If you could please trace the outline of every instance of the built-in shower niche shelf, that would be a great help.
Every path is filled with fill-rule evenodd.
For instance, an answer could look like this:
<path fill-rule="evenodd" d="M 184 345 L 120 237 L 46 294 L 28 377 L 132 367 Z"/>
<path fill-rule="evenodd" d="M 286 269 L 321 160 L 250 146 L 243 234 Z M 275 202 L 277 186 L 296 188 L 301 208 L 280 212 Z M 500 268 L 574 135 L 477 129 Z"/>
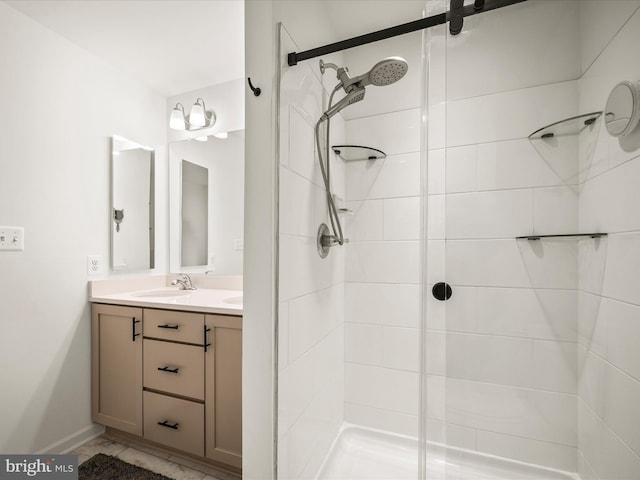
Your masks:
<path fill-rule="evenodd" d="M 599 111 L 570 118 L 553 123 L 538 130 L 529 135 L 529 140 L 543 139 L 544 140 L 560 136 L 577 135 L 581 133 L 584 129 L 593 124 L 601 115 L 603 111 Z"/>
<path fill-rule="evenodd" d="M 345 161 L 372 160 L 382 159 L 386 158 L 386 154 L 382 151 L 378 149 L 366 146 L 352 145 L 335 145 L 331 147 L 334 153 Z"/>
<path fill-rule="evenodd" d="M 606 233 L 599 232 L 595 233 L 590 233 L 568 234 L 554 234 L 540 235 L 536 235 L 520 236 L 515 238 L 518 240 L 539 240 L 549 238 L 564 238 L 568 239 L 577 238 L 575 239 L 584 238 L 598 238 L 605 237 L 609 234 Z"/>

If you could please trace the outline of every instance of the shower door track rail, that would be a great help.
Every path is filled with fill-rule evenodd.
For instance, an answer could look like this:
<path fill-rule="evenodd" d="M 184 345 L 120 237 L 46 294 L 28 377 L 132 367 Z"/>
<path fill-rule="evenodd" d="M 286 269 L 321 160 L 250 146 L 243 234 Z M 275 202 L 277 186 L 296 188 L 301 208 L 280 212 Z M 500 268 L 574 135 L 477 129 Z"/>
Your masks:
<path fill-rule="evenodd" d="M 367 44 L 402 35 L 444 24 L 451 20 L 451 31 L 454 35 L 460 32 L 463 18 L 527 1 L 528 0 L 476 0 L 474 5 L 461 5 L 463 0 L 451 0 L 451 7 L 450 11 L 366 34 L 301 52 L 292 52 L 287 55 L 288 66 L 294 66 L 299 62 Z"/>

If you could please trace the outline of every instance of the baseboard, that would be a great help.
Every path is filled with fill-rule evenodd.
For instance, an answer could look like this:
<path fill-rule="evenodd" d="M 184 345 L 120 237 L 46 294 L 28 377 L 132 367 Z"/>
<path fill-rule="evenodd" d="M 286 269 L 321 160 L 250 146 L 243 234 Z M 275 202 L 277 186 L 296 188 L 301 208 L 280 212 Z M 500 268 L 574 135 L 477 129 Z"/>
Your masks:
<path fill-rule="evenodd" d="M 105 430 L 104 426 L 93 423 L 92 424 L 38 451 L 37 454 L 44 454 L 48 453 L 55 454 L 64 454 L 69 452 L 89 441 L 103 434 Z"/>

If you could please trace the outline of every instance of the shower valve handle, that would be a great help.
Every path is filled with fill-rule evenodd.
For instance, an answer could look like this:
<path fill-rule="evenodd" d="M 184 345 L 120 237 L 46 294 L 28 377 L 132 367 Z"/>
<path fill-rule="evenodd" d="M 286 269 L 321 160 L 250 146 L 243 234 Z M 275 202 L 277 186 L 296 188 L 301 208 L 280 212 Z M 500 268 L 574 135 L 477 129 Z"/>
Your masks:
<path fill-rule="evenodd" d="M 330 247 L 335 246 L 340 244 L 339 240 L 338 239 L 335 235 L 323 235 L 322 238 L 321 242 L 323 246 L 327 246 Z M 349 239 L 344 238 L 342 242 L 343 244 L 348 243 L 349 243 Z"/>

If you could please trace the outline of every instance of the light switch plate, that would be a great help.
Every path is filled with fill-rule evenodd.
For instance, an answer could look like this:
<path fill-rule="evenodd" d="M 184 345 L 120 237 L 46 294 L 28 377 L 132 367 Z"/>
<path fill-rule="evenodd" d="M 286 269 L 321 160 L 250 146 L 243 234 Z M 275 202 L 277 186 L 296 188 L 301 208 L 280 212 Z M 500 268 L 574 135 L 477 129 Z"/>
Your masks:
<path fill-rule="evenodd" d="M 0 226 L 0 251 L 24 251 L 24 227 L 8 226 Z"/>

